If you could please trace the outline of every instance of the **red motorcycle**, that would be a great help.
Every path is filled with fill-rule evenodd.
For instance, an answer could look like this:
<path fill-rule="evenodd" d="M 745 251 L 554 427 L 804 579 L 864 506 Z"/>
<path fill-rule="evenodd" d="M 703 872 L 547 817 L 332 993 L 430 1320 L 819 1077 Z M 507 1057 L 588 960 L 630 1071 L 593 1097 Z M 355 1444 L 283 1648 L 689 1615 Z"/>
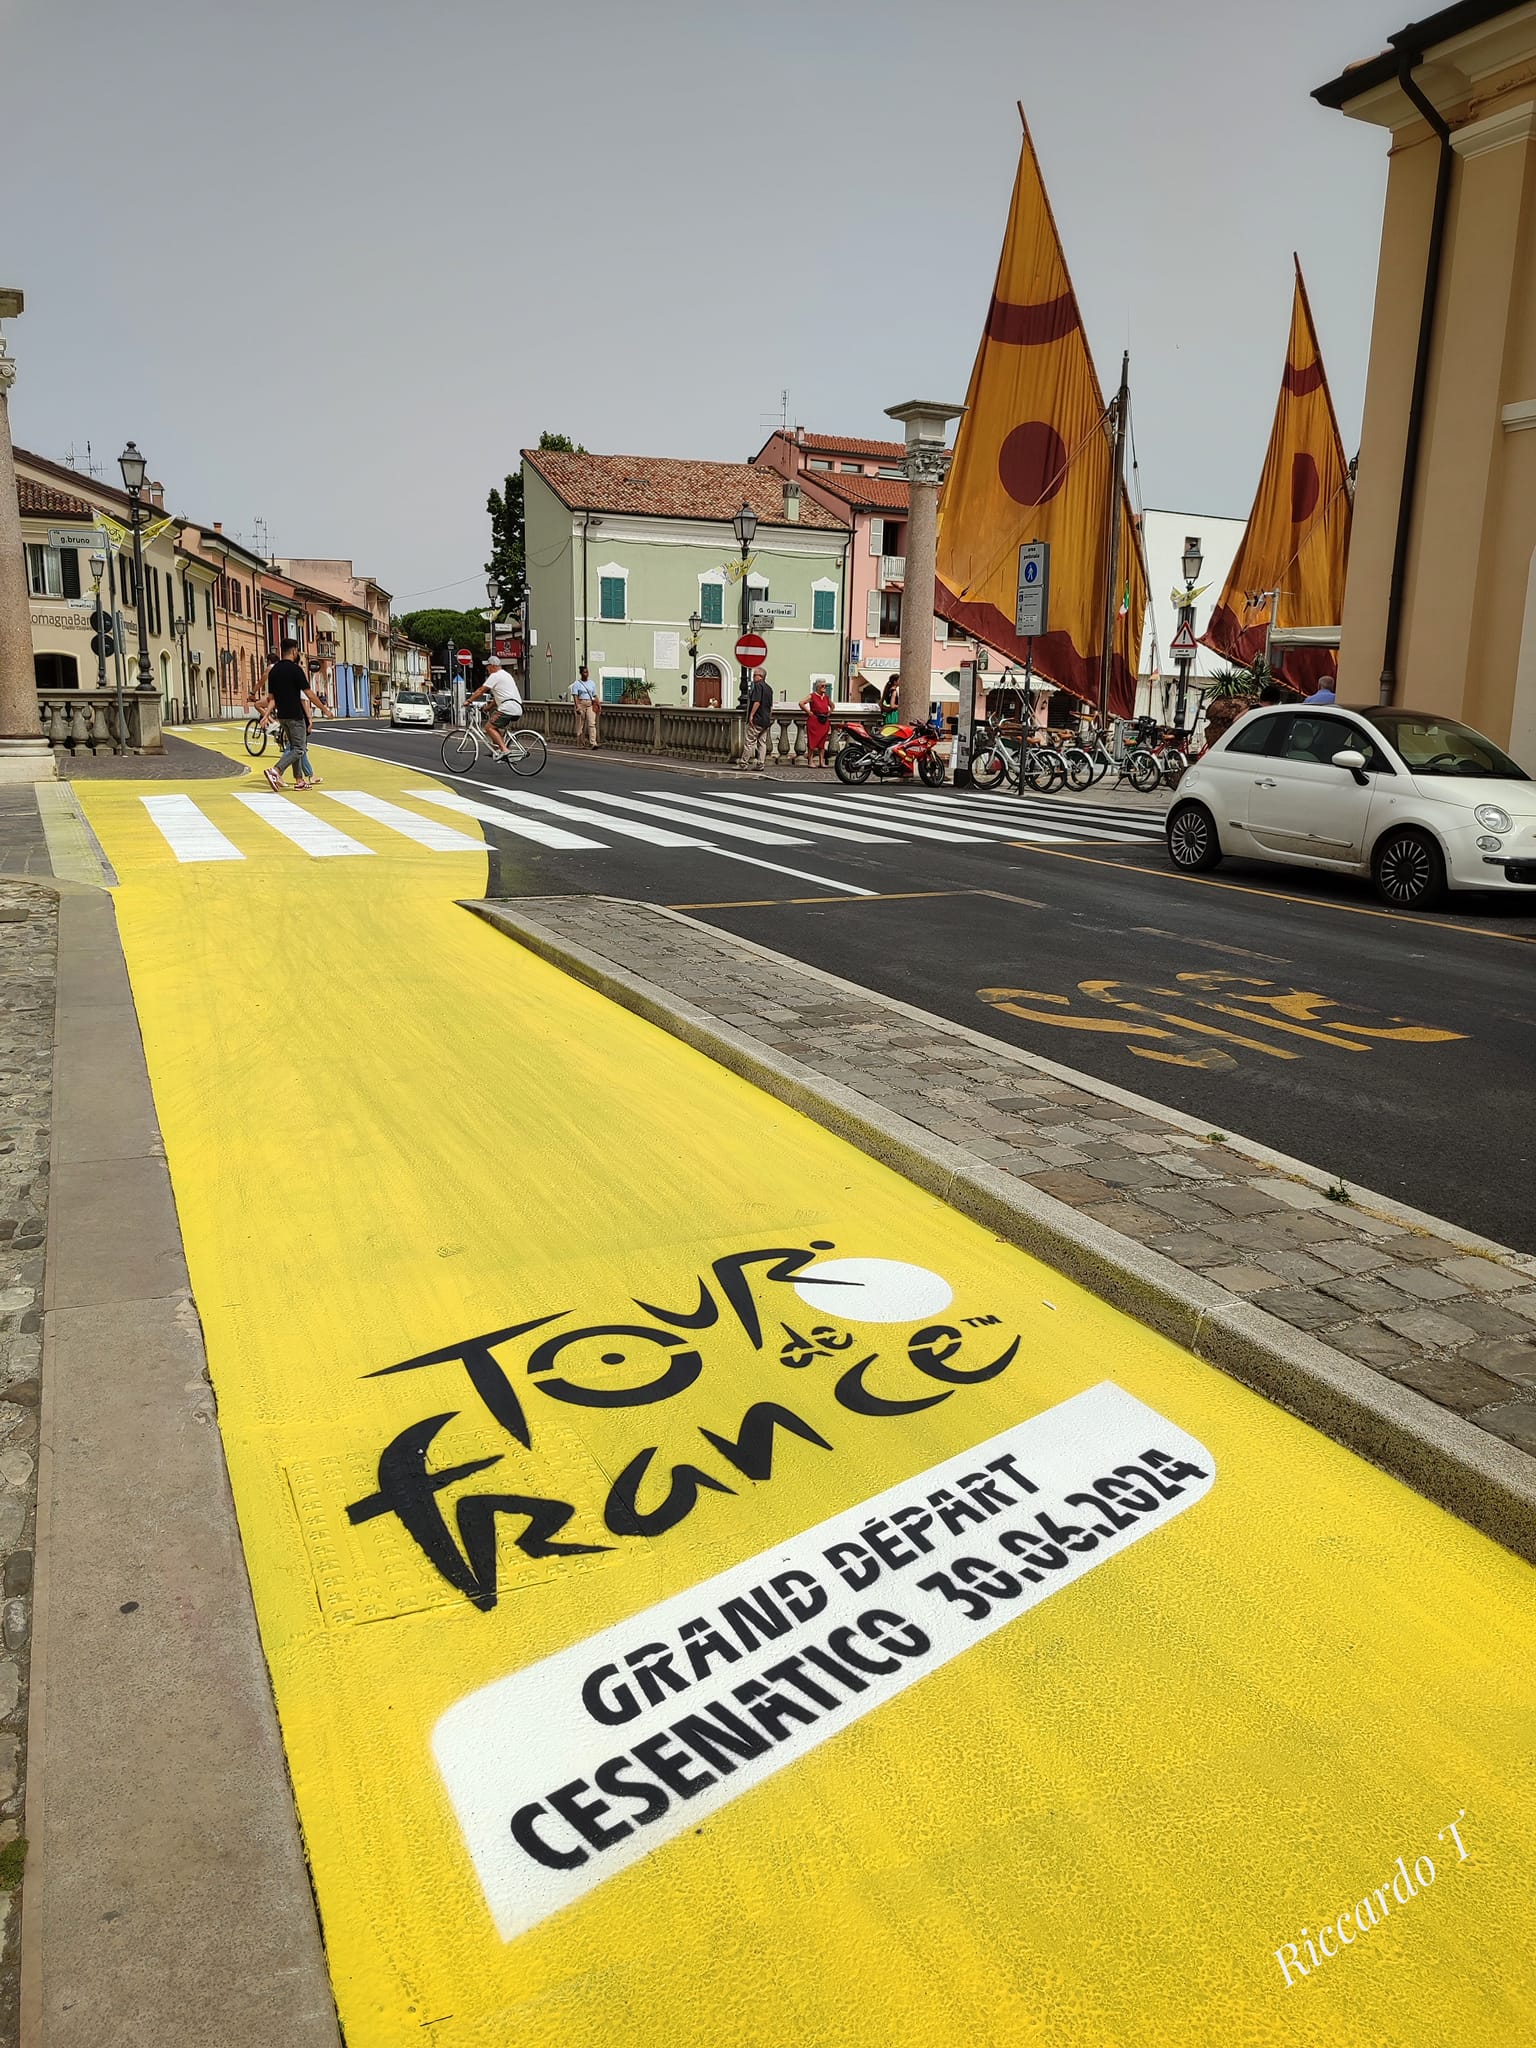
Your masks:
<path fill-rule="evenodd" d="M 860 785 L 871 779 L 906 779 L 915 771 L 926 786 L 934 787 L 944 784 L 946 764 L 937 751 L 940 735 L 932 725 L 902 725 L 879 734 L 860 726 L 849 726 L 833 763 L 836 776 L 847 785 Z"/>

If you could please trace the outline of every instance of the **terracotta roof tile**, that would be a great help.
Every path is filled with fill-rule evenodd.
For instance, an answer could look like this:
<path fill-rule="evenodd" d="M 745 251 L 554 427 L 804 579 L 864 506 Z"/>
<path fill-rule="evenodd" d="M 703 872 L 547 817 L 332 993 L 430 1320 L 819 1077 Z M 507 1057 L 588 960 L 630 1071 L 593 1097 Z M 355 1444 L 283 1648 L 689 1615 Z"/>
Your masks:
<path fill-rule="evenodd" d="M 95 521 L 94 509 L 82 499 L 24 476 L 17 476 L 18 507 L 22 515 L 32 517 L 57 516 L 89 524 Z"/>
<path fill-rule="evenodd" d="M 904 510 L 909 507 L 909 488 L 905 479 L 888 479 L 839 473 L 813 472 L 812 476 L 816 487 L 842 498 L 851 505 L 862 508 Z"/>
<path fill-rule="evenodd" d="M 522 455 L 569 507 L 579 510 L 730 521 L 745 499 L 763 524 L 784 527 L 783 476 L 766 466 L 630 456 L 609 456 L 526 450 Z M 840 530 L 847 523 L 802 492 L 800 524 L 811 529 Z"/>
<path fill-rule="evenodd" d="M 905 444 L 899 441 L 875 440 L 841 437 L 802 432 L 798 437 L 802 449 L 818 453 L 846 454 L 851 457 L 892 460 L 903 459 L 906 454 Z"/>

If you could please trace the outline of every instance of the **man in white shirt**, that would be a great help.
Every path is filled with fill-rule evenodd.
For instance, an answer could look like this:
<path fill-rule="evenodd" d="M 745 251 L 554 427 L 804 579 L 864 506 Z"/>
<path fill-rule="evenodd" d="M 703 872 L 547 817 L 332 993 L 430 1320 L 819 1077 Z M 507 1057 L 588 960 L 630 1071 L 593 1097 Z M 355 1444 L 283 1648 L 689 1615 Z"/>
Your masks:
<path fill-rule="evenodd" d="M 484 730 L 499 753 L 505 751 L 503 727 L 515 724 L 522 714 L 523 704 L 514 679 L 501 663 L 500 658 L 493 655 L 487 658 L 485 680 L 469 699 L 472 703 L 488 697 L 494 700 L 494 709 L 486 718 Z"/>
<path fill-rule="evenodd" d="M 571 685 L 568 693 L 575 705 L 578 744 L 583 741 L 592 749 L 598 748 L 598 708 L 600 701 L 600 687 L 589 679 L 587 665 L 582 664 L 576 681 Z"/>

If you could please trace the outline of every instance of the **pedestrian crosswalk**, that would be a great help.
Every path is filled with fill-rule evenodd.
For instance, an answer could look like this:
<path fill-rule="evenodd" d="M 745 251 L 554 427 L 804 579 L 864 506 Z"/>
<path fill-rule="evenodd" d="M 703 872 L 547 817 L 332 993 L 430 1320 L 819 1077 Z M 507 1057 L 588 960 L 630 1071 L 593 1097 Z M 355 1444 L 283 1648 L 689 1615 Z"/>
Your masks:
<path fill-rule="evenodd" d="M 427 786 L 403 787 L 396 802 L 369 791 L 327 788 L 304 798 L 264 791 L 145 795 L 140 801 L 165 847 L 178 863 L 238 862 L 278 851 L 283 843 L 314 859 L 365 857 L 410 846 L 432 853 L 484 852 L 484 841 L 450 820 L 473 820 L 511 839 L 558 852 L 600 853 L 640 845 L 660 850 L 703 850 L 770 867 L 776 864 L 741 849 L 875 850 L 941 845 L 964 849 L 1083 843 L 1147 845 L 1162 839 L 1162 814 L 1073 799 L 1019 797 L 952 790 L 839 789 L 768 782 L 720 786 L 703 783 L 686 791 L 647 785 L 626 792 L 590 787 L 553 793 L 485 788 L 483 797 Z"/>

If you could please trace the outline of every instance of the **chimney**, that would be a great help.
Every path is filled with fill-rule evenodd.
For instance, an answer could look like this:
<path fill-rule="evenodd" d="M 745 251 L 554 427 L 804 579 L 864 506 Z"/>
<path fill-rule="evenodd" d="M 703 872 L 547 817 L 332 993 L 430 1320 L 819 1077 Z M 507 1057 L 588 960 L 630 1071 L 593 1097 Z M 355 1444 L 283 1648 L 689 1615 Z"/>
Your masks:
<path fill-rule="evenodd" d="M 156 482 L 148 482 L 144 488 L 144 494 L 152 506 L 159 510 L 164 510 L 164 487 L 162 483 Z"/>
<path fill-rule="evenodd" d="M 794 477 L 785 481 L 783 490 L 785 520 L 792 524 L 799 523 L 801 502 L 798 482 Z"/>
<path fill-rule="evenodd" d="M 222 534 L 222 522 L 216 520 L 213 524 L 213 529 L 216 534 Z"/>

